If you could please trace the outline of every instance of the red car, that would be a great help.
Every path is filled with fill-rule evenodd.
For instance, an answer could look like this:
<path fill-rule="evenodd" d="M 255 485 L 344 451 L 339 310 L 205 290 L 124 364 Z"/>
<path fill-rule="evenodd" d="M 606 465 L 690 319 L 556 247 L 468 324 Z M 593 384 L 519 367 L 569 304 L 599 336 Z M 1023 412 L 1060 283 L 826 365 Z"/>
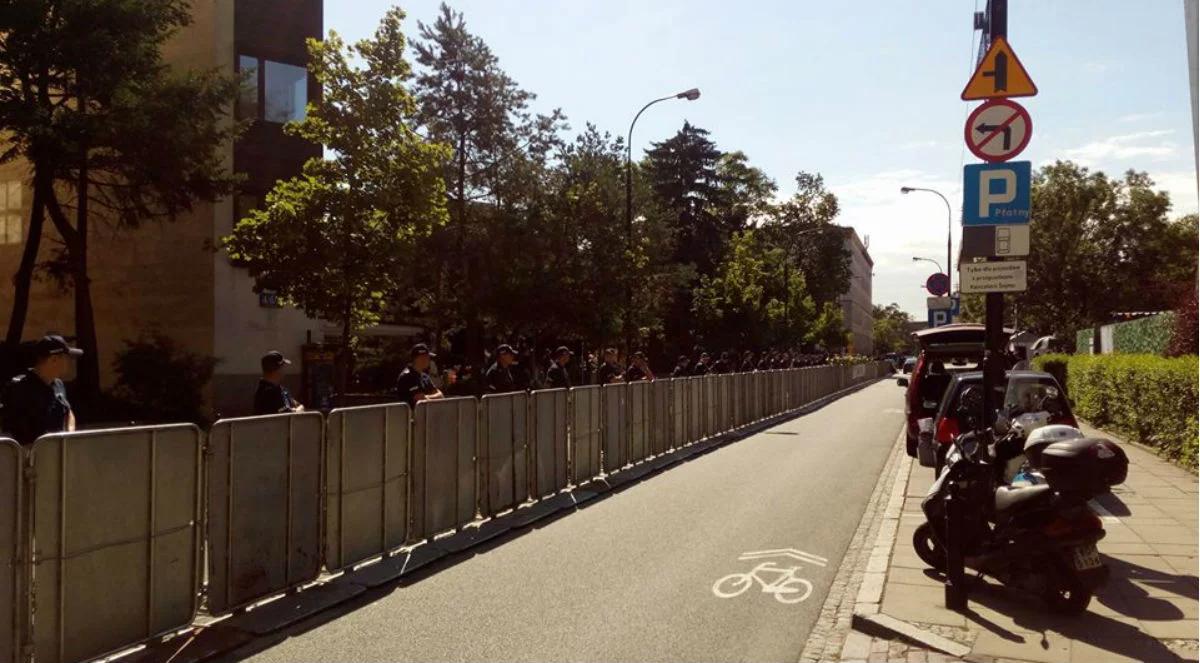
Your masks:
<path fill-rule="evenodd" d="M 914 332 L 912 336 L 920 348 L 915 367 L 910 378 L 901 377 L 897 379 L 898 384 L 907 386 L 905 398 L 905 409 L 907 421 L 906 440 L 906 452 L 913 457 L 917 457 L 918 429 L 918 420 L 934 416 L 955 373 L 978 369 L 985 350 L 985 325 L 961 323 L 946 325 Z M 1002 344 L 1006 344 L 1013 329 L 1003 329 Z"/>

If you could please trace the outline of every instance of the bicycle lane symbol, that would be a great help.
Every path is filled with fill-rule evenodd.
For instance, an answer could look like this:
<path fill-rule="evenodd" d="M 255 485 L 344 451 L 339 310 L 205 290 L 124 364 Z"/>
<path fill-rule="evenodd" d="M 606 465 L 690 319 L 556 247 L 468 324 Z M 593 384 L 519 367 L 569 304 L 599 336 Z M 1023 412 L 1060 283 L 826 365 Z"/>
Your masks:
<path fill-rule="evenodd" d="M 811 595 L 813 588 L 812 582 L 798 575 L 805 563 L 824 568 L 828 562 L 826 558 L 795 549 L 778 549 L 746 552 L 739 556 L 739 561 L 764 560 L 747 572 L 730 574 L 719 579 L 713 584 L 712 591 L 715 596 L 725 599 L 736 597 L 744 593 L 757 583 L 762 593 L 771 594 L 779 602 L 785 604 L 799 604 Z M 771 559 L 787 559 L 800 563 L 790 566 L 776 565 Z"/>

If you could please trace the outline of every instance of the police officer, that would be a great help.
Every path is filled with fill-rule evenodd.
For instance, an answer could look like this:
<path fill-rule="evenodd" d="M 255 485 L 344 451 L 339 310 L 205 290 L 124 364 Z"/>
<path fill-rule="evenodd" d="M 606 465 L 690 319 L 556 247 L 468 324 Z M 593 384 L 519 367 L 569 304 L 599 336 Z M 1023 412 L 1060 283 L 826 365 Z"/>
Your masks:
<path fill-rule="evenodd" d="M 24 373 L 13 378 L 0 395 L 0 428 L 22 445 L 30 445 L 43 434 L 75 430 L 75 421 L 62 379 L 69 372 L 72 359 L 83 355 L 82 350 L 70 347 L 62 337 L 57 335 L 47 335 L 38 341 L 34 346 L 35 358 L 34 365 Z"/>
<path fill-rule="evenodd" d="M 613 383 L 622 382 L 624 370 L 620 367 L 618 349 L 610 347 L 604 351 L 604 364 L 600 366 L 596 373 L 596 382 L 601 385 Z"/>
<path fill-rule="evenodd" d="M 744 354 L 740 370 L 743 372 L 753 372 L 756 368 L 756 364 L 754 360 L 754 352 L 747 350 Z"/>
<path fill-rule="evenodd" d="M 559 346 L 552 356 L 552 360 L 547 370 L 546 377 L 546 386 L 549 388 L 571 388 L 571 381 L 566 366 L 570 361 L 573 354 L 566 346 Z"/>
<path fill-rule="evenodd" d="M 691 362 L 686 355 L 680 355 L 674 368 L 671 375 L 672 378 L 681 378 L 691 376 Z"/>
<path fill-rule="evenodd" d="M 488 393 L 505 393 L 518 391 L 512 368 L 516 357 L 515 352 L 509 344 L 501 344 L 496 349 L 496 360 L 487 370 L 485 374 L 485 383 Z"/>
<path fill-rule="evenodd" d="M 410 364 L 401 372 L 397 381 L 396 391 L 411 407 L 415 407 L 418 401 L 444 398 L 443 394 L 433 383 L 428 373 L 431 361 L 436 355 L 430 351 L 427 345 L 419 342 L 410 349 Z"/>
<path fill-rule="evenodd" d="M 728 351 L 726 351 L 721 353 L 720 357 L 712 364 L 711 373 L 718 374 L 724 374 L 733 372 L 733 362 Z"/>
<path fill-rule="evenodd" d="M 254 415 L 266 415 L 287 412 L 299 412 L 304 410 L 303 406 L 298 403 L 281 383 L 283 375 L 283 368 L 293 363 L 280 352 L 274 350 L 264 354 L 260 361 L 262 373 L 254 398 Z"/>
<path fill-rule="evenodd" d="M 711 359 L 709 353 L 705 352 L 701 352 L 698 360 L 693 368 L 692 373 L 693 376 L 702 376 L 707 375 L 710 371 L 710 363 Z"/>
<path fill-rule="evenodd" d="M 647 363 L 644 353 L 639 351 L 632 354 L 630 366 L 625 373 L 625 382 L 647 381 L 651 381 L 655 379 L 654 375 Z"/>

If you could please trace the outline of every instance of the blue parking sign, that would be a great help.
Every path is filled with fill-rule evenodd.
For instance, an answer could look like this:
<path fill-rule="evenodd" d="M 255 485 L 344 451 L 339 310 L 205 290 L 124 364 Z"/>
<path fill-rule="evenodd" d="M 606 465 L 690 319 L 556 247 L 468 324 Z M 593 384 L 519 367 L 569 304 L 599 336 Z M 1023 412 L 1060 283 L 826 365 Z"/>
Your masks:
<path fill-rule="evenodd" d="M 972 164 L 964 166 L 963 226 L 1028 224 L 1030 215 L 1031 163 L 1025 161 L 989 164 Z"/>
<path fill-rule="evenodd" d="M 928 328 L 934 328 L 950 324 L 952 320 L 952 311 L 948 309 L 932 309 L 928 311 Z"/>

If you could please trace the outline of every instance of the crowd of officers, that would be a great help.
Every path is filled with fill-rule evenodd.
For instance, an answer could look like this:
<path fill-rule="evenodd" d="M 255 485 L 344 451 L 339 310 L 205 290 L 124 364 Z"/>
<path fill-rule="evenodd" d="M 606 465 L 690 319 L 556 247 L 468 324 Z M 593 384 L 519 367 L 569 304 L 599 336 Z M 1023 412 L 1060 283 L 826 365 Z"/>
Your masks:
<path fill-rule="evenodd" d="M 0 389 L 0 430 L 22 444 L 30 444 L 42 434 L 74 430 L 75 420 L 62 380 L 69 372 L 72 361 L 82 353 L 68 344 L 61 336 L 49 335 L 36 343 L 33 366 Z M 505 393 L 539 389 L 569 388 L 578 384 L 608 384 L 656 380 L 656 376 L 643 352 L 634 352 L 625 361 L 616 347 L 603 350 L 601 362 L 591 352 L 573 367 L 575 353 L 565 346 L 560 346 L 546 356 L 544 369 L 539 371 L 528 361 L 518 361 L 518 352 L 509 344 L 499 344 L 491 355 L 480 385 L 465 393 Z M 825 356 L 779 351 L 733 353 L 724 351 L 714 360 L 709 353 L 697 346 L 692 356 L 680 355 L 671 374 L 673 378 L 801 367 L 824 363 Z M 262 415 L 304 411 L 303 407 L 283 384 L 284 368 L 292 363 L 279 351 L 270 351 L 261 358 L 261 375 L 253 400 L 253 414 Z M 395 396 L 413 406 L 419 401 L 444 398 L 443 392 L 430 374 L 435 354 L 422 342 L 411 347 L 409 362 L 400 373 L 395 386 Z M 463 393 L 454 390 L 454 371 L 444 373 L 450 394 Z"/>

